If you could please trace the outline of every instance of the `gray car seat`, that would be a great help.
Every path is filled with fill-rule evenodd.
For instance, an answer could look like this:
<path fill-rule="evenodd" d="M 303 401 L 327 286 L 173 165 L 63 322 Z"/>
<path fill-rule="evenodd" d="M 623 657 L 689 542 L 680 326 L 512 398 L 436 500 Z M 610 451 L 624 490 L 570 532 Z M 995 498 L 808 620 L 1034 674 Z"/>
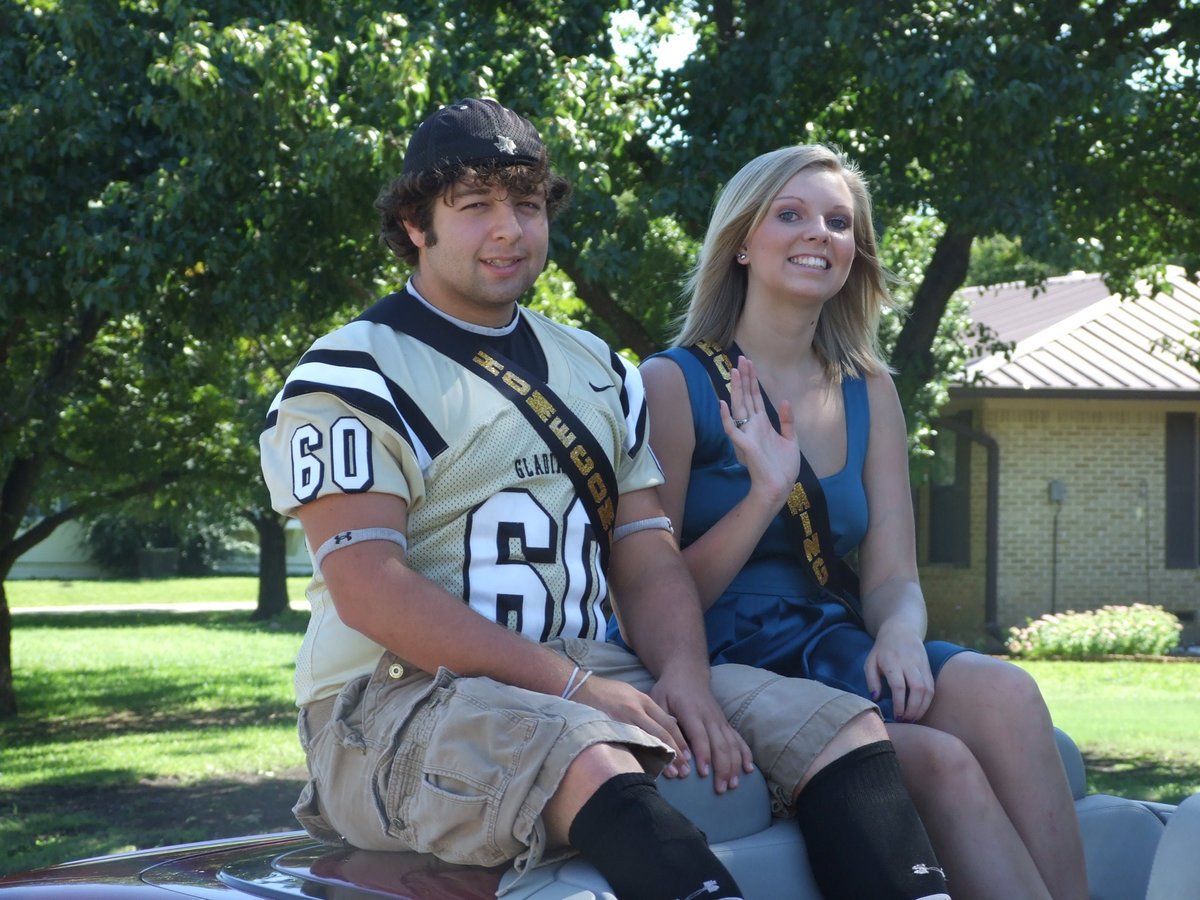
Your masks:
<path fill-rule="evenodd" d="M 1087 794 L 1083 759 L 1073 740 L 1056 728 L 1056 736 L 1074 798 L 1083 840 L 1090 900 L 1145 900 L 1156 851 L 1174 807 L 1164 804 L 1136 800 L 1105 794 Z M 1190 897 L 1200 899 L 1200 885 Z"/>
<path fill-rule="evenodd" d="M 1195 900 L 1200 897 L 1200 794 L 1194 794 L 1184 800 L 1170 816 L 1156 851 L 1145 900 Z"/>

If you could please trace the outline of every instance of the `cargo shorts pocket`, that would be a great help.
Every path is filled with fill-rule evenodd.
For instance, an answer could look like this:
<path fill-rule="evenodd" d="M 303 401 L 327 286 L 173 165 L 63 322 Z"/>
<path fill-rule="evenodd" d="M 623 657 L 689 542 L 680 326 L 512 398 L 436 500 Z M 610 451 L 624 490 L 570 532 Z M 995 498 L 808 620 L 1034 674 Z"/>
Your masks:
<path fill-rule="evenodd" d="M 388 834 L 389 818 L 379 795 L 373 788 L 372 776 L 394 753 L 398 735 L 414 708 L 418 708 L 434 685 L 432 677 L 418 671 L 405 680 L 390 675 L 392 663 L 386 659 L 380 664 L 383 671 L 349 681 L 335 697 L 308 705 L 300 714 L 299 731 L 313 783 L 296 814 L 309 817 L 306 829 L 323 839 L 323 827 L 335 831 L 343 841 L 363 849 L 391 850 L 409 849 Z"/>
<path fill-rule="evenodd" d="M 432 853 L 450 862 L 494 867 L 512 860 L 527 850 L 533 825 L 545 802 L 544 798 L 528 802 L 551 748 L 564 732 L 564 720 L 539 710 L 546 698 L 483 678 L 458 679 L 443 670 L 422 705 L 415 709 L 399 734 L 394 754 L 381 765 L 375 782 L 389 821 L 387 833 L 415 850 Z"/>
<path fill-rule="evenodd" d="M 292 809 L 293 814 L 300 825 L 309 835 L 323 843 L 336 845 L 343 843 L 341 835 L 333 828 L 321 812 L 318 800 L 316 783 L 309 779 Z"/>
<path fill-rule="evenodd" d="M 342 836 L 329 821 L 321 810 L 317 781 L 311 777 L 306 783 L 292 809 L 293 814 L 300 825 L 309 835 L 327 844 L 343 844 Z M 328 722 L 330 703 L 318 703 L 300 710 L 297 723 L 299 740 L 306 757 L 306 763 L 310 772 L 316 771 L 313 766 L 314 754 L 314 743 L 317 735 Z M 319 708 L 316 724 L 312 720 L 313 714 Z"/>

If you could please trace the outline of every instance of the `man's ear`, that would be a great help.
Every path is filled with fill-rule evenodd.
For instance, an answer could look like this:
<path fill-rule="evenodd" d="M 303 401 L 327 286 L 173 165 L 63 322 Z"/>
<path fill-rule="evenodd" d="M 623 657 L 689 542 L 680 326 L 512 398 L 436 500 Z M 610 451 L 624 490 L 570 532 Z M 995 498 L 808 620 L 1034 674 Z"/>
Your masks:
<path fill-rule="evenodd" d="M 406 231 L 410 239 L 415 246 L 420 249 L 425 249 L 426 245 L 425 240 L 426 232 L 420 229 L 407 219 L 402 220 Z"/>

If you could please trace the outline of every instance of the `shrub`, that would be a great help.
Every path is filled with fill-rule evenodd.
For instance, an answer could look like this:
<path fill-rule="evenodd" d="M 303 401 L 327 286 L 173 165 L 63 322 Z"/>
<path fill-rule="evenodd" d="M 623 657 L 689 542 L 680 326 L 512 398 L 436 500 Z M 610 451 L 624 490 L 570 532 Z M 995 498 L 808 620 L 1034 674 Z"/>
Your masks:
<path fill-rule="evenodd" d="M 1028 621 L 1025 628 L 1012 627 L 1006 645 L 1011 655 L 1032 659 L 1046 658 L 1083 659 L 1108 655 L 1162 655 L 1177 645 L 1182 625 L 1176 616 L 1160 607 L 1142 604 L 1127 606 L 1106 606 L 1096 610 L 1045 615 L 1035 621 Z"/>
<path fill-rule="evenodd" d="M 222 540 L 227 531 L 222 525 L 208 522 L 199 517 L 180 524 L 168 517 L 149 518 L 122 510 L 98 514 L 87 521 L 88 528 L 85 539 L 91 559 L 104 568 L 109 575 L 121 578 L 132 578 L 140 576 L 139 551 L 151 548 L 175 548 L 179 550 L 178 575 L 191 577 L 212 574 L 215 564 L 226 553 Z"/>

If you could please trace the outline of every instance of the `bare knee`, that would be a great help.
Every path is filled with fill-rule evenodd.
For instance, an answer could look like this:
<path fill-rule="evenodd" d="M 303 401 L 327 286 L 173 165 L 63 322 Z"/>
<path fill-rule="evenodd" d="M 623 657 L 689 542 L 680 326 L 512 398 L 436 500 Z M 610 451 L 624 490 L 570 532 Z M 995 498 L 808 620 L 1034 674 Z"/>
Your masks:
<path fill-rule="evenodd" d="M 879 714 L 874 710 L 868 710 L 859 714 L 843 727 L 820 752 L 806 771 L 799 787 L 801 788 L 826 766 L 855 749 L 875 742 L 889 740 L 888 732 Z"/>
<path fill-rule="evenodd" d="M 911 726 L 896 725 L 891 730 L 902 765 L 911 764 L 919 770 L 928 772 L 931 776 L 945 778 L 961 777 L 978 769 L 978 764 L 967 745 L 954 735 L 921 726 Z"/>
<path fill-rule="evenodd" d="M 905 784 L 913 798 L 923 807 L 930 803 L 936 804 L 939 800 L 966 808 L 975 803 L 990 802 L 992 790 L 981 764 L 964 742 L 953 735 L 920 725 L 897 725 L 888 726 L 896 750 Z"/>
<path fill-rule="evenodd" d="M 962 737 L 971 746 L 978 746 L 977 741 L 1001 745 L 1027 741 L 1032 733 L 1050 731 L 1050 715 L 1035 679 L 1025 670 L 1011 663 L 974 654 L 963 653 L 949 660 L 938 679 L 933 702 L 922 724 Z"/>
<path fill-rule="evenodd" d="M 558 788 L 543 810 L 543 819 L 546 826 L 548 843 L 552 846 L 563 846 L 567 844 L 570 827 L 579 811 L 601 785 L 616 775 L 644 771 L 630 750 L 620 745 L 600 743 L 589 746 L 579 753 L 568 767 Z"/>
<path fill-rule="evenodd" d="M 1014 706 L 1024 711 L 1029 715 L 1039 717 L 1045 715 L 1049 722 L 1047 707 L 1036 681 L 1028 671 L 1010 663 L 1004 663 L 1002 687 L 1004 691 Z"/>

